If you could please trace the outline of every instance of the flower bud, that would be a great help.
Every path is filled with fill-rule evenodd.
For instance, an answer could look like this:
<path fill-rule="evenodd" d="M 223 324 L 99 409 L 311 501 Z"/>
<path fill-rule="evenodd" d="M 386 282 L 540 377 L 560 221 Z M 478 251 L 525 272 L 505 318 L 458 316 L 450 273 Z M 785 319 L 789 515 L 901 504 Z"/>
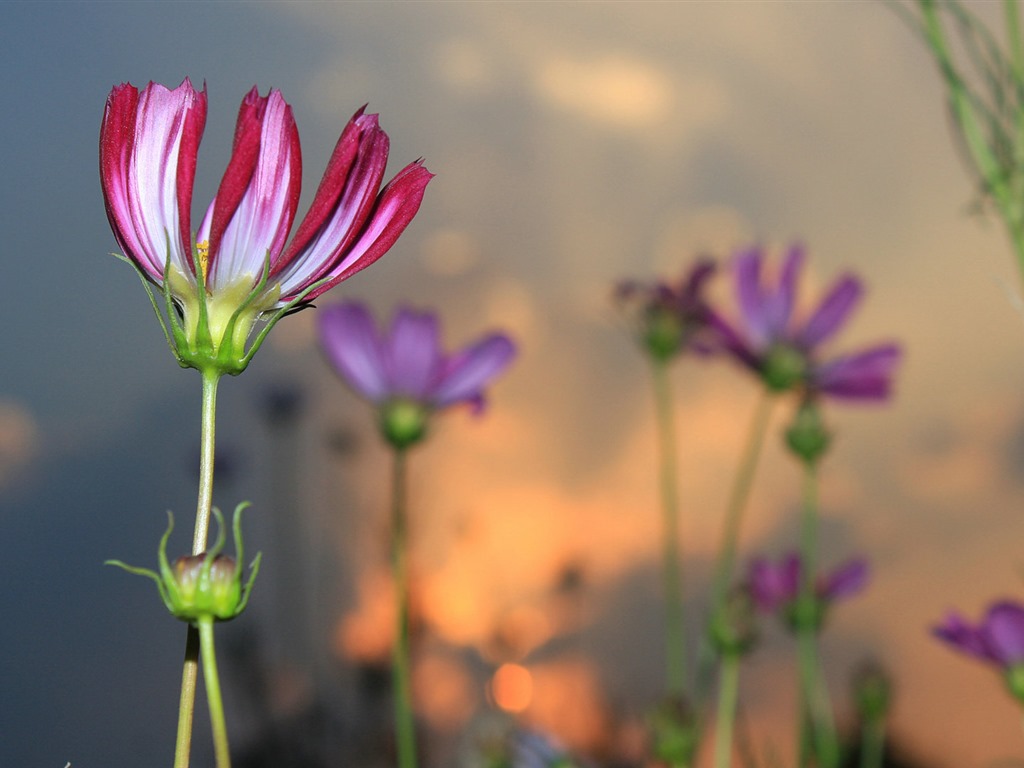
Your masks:
<path fill-rule="evenodd" d="M 805 399 L 801 403 L 793 420 L 785 434 L 787 445 L 791 452 L 807 464 L 814 464 L 824 455 L 828 448 L 831 440 L 831 436 L 823 425 L 820 411 L 815 401 L 811 399 Z"/>
<path fill-rule="evenodd" d="M 806 378 L 808 365 L 805 353 L 783 344 L 777 344 L 766 354 L 761 370 L 761 375 L 767 387 L 774 392 L 781 392 L 789 390 L 800 384 Z"/>
<path fill-rule="evenodd" d="M 651 751 L 656 760 L 675 766 L 692 764 L 699 741 L 700 731 L 695 713 L 684 697 L 671 697 L 664 700 L 649 718 L 649 726 L 651 734 Z"/>
<path fill-rule="evenodd" d="M 240 614 L 246 606 L 260 563 L 261 555 L 257 554 L 250 567 L 251 571 L 246 585 L 242 585 L 242 569 L 238 568 L 234 558 L 221 554 L 225 541 L 223 516 L 216 507 L 211 510 L 218 524 L 217 537 L 212 548 L 205 553 L 177 558 L 171 567 L 166 555 L 166 545 L 173 528 L 173 516 L 168 512 L 169 522 L 158 549 L 159 574 L 148 569 L 129 566 L 119 561 L 106 561 L 129 572 L 149 577 L 155 581 L 160 595 L 170 613 L 181 620 L 195 623 L 203 619 L 229 620 Z M 243 545 L 240 528 L 240 514 L 249 503 L 245 502 L 236 507 L 233 518 L 233 529 L 236 554 L 240 559 L 243 553 Z"/>
<path fill-rule="evenodd" d="M 754 602 L 748 591 L 739 588 L 730 593 L 713 618 L 709 629 L 713 645 L 721 656 L 734 657 L 742 656 L 752 650 L 758 638 L 757 626 Z"/>
<path fill-rule="evenodd" d="M 1007 666 L 1004 672 L 1004 678 L 1011 693 L 1018 702 L 1024 704 L 1024 662 Z"/>
<path fill-rule="evenodd" d="M 856 709 L 863 721 L 876 721 L 884 719 L 889 709 L 891 701 L 891 680 L 885 669 L 875 661 L 870 660 L 863 663 L 858 667 L 853 676 L 853 695 Z"/>

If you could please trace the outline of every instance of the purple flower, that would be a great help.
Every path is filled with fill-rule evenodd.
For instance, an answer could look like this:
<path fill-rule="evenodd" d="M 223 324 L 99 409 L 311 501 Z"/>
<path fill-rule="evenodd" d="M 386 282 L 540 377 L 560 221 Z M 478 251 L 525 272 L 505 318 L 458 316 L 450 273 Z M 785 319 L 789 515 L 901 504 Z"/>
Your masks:
<path fill-rule="evenodd" d="M 808 317 L 798 320 L 795 315 L 797 285 L 804 257 L 802 248 L 794 244 L 788 251 L 774 284 L 762 275 L 764 258 L 762 250 L 756 246 L 738 255 L 734 264 L 735 286 L 740 312 L 739 321 L 734 325 L 716 315 L 712 321 L 721 337 L 723 346 L 742 364 L 759 375 L 770 389 L 780 392 L 795 388 L 839 398 L 880 401 L 889 398 L 892 377 L 902 355 L 902 349 L 895 343 L 880 344 L 857 353 L 821 360 L 821 347 L 841 329 L 859 302 L 863 292 L 862 283 L 850 274 L 842 276 Z"/>
<path fill-rule="evenodd" d="M 404 307 L 396 313 L 388 331 L 378 330 L 370 311 L 359 303 L 347 303 L 326 308 L 317 316 L 321 344 L 330 362 L 351 388 L 378 407 L 384 436 L 399 448 L 423 438 L 428 417 L 434 412 L 460 403 L 469 403 L 477 413 L 484 407 L 484 387 L 508 366 L 517 352 L 513 343 L 505 334 L 493 333 L 453 354 L 447 354 L 441 347 L 438 317 L 430 312 L 418 313 Z"/>
<path fill-rule="evenodd" d="M 792 624 L 797 617 L 795 612 L 799 602 L 803 572 L 802 561 L 799 554 L 790 552 L 774 563 L 764 558 L 755 558 L 750 563 L 746 586 L 758 609 L 767 613 L 780 613 Z M 864 589 L 868 579 L 868 566 L 863 558 L 854 558 L 819 576 L 815 585 L 815 607 L 813 619 L 817 627 L 823 620 L 825 611 L 834 601 L 852 596 Z"/>
<path fill-rule="evenodd" d="M 943 622 L 932 629 L 933 634 L 964 653 L 1005 668 L 1024 663 L 1024 606 L 1007 600 L 992 604 L 980 624 L 971 625 L 955 612 L 949 612 Z"/>
<path fill-rule="evenodd" d="M 949 612 L 942 623 L 932 628 L 932 634 L 965 654 L 990 663 L 999 668 L 1012 695 L 1024 704 L 1024 606 L 1008 599 L 991 604 L 980 624 L 972 625 L 955 612 Z"/>
<path fill-rule="evenodd" d="M 389 137 L 378 125 L 377 116 L 358 111 L 343 130 L 309 210 L 291 242 L 287 243 L 300 195 L 301 157 L 298 133 L 291 109 L 276 89 L 262 98 L 255 87 L 246 95 L 239 110 L 231 156 L 217 192 L 193 237 L 191 208 L 198 149 L 206 121 L 207 95 L 186 79 L 174 90 L 152 83 L 140 92 L 128 83 L 114 87 L 107 100 L 100 133 L 100 176 L 108 218 L 123 255 L 161 292 L 173 338 L 172 348 L 182 365 L 233 373 L 242 371 L 272 323 L 382 257 L 414 217 L 432 174 L 418 161 L 407 166 L 381 189 L 389 148 Z M 257 319 L 269 321 L 247 354 L 245 345 Z"/>
<path fill-rule="evenodd" d="M 616 286 L 615 297 L 625 312 L 640 342 L 651 355 L 660 360 L 667 360 L 689 349 L 703 354 L 712 351 L 710 332 L 712 312 L 704 297 L 707 283 L 716 270 L 715 264 L 709 259 L 700 259 L 674 284 L 658 281 L 649 284 L 632 280 L 622 281 Z"/>

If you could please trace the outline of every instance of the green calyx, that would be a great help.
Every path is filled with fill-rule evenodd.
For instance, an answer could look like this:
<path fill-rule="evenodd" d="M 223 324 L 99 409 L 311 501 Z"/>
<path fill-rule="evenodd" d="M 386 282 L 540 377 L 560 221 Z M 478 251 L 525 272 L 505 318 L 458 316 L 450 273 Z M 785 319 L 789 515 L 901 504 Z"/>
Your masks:
<path fill-rule="evenodd" d="M 383 436 L 390 445 L 397 449 L 404 449 L 422 440 L 426 435 L 430 411 L 423 404 L 407 399 L 398 399 L 387 402 L 379 408 L 379 425 Z"/>
<path fill-rule="evenodd" d="M 736 590 L 729 595 L 713 616 L 709 628 L 711 642 L 719 654 L 724 657 L 740 657 L 753 650 L 758 638 L 757 620 L 753 600 L 745 590 Z"/>
<path fill-rule="evenodd" d="M 800 385 L 806 378 L 808 366 L 806 356 L 803 352 L 787 345 L 779 344 L 771 349 L 766 356 L 761 368 L 761 375 L 766 385 L 771 391 L 778 392 L 788 391 Z"/>
<path fill-rule="evenodd" d="M 649 717 L 649 725 L 651 736 L 651 750 L 655 758 L 673 766 L 681 766 L 692 765 L 700 739 L 700 727 L 695 713 L 686 701 L 680 697 L 672 697 L 665 700 Z"/>
<path fill-rule="evenodd" d="M 783 608 L 783 617 L 787 627 L 794 633 L 798 633 L 803 630 L 810 630 L 816 634 L 820 632 L 823 627 L 829 605 L 829 601 L 813 596 L 809 598 L 798 597 Z"/>
<path fill-rule="evenodd" d="M 1004 676 L 1008 689 L 1014 697 L 1019 703 L 1024 704 L 1024 662 L 1019 662 L 1007 667 L 1004 672 Z"/>
<path fill-rule="evenodd" d="M 134 262 L 123 256 L 113 254 L 133 266 L 143 283 L 170 349 L 182 367 L 220 374 L 238 375 L 245 369 L 273 326 L 286 315 L 300 310 L 308 305 L 306 298 L 327 279 L 312 284 L 284 306 L 274 309 L 280 297 L 280 286 L 269 281 L 270 255 L 268 251 L 259 276 L 244 274 L 213 292 L 208 289 L 208 243 L 194 245 L 192 256 L 193 268 L 186 273 L 171 263 L 169 238 L 162 282 L 156 283 L 162 297 L 158 300 L 149 279 Z M 263 325 L 250 343 L 253 330 L 260 321 Z"/>
<path fill-rule="evenodd" d="M 643 345 L 647 352 L 657 361 L 666 362 L 680 353 L 683 348 L 687 330 L 685 325 L 677 314 L 663 307 L 655 307 L 646 312 L 641 339 Z"/>
<path fill-rule="evenodd" d="M 794 455 L 806 464 L 813 465 L 827 452 L 831 442 L 831 436 L 824 425 L 820 410 L 815 399 L 805 399 L 800 405 L 791 423 L 785 433 L 786 445 Z"/>
<path fill-rule="evenodd" d="M 260 565 L 261 553 L 257 554 L 250 566 L 250 574 L 246 583 L 242 585 L 242 569 L 238 566 L 235 558 L 221 554 L 225 543 L 224 520 L 220 510 L 215 507 L 211 510 L 218 523 L 218 533 L 212 548 L 202 554 L 179 557 L 171 565 L 166 554 L 166 546 L 173 527 L 173 515 L 168 511 L 169 524 L 161 539 L 158 551 L 159 574 L 151 570 L 127 565 L 119 560 L 108 560 L 105 564 L 114 565 L 134 574 L 145 576 L 154 580 L 165 606 L 176 618 L 193 623 L 210 618 L 220 621 L 232 620 L 245 609 Z M 235 508 L 232 524 L 237 561 L 243 559 L 243 545 L 240 526 L 241 512 L 250 504 L 243 502 Z"/>

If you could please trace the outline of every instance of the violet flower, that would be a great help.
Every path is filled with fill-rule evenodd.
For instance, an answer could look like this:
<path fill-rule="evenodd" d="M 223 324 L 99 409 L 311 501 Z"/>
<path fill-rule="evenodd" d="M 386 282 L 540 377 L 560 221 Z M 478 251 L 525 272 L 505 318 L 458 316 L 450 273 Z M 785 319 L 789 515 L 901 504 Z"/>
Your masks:
<path fill-rule="evenodd" d="M 803 576 L 802 560 L 799 554 L 790 552 L 774 563 L 764 558 L 755 558 L 750 563 L 746 586 L 758 609 L 766 613 L 779 613 L 792 627 L 799 618 L 797 614 Z M 868 566 L 863 558 L 854 558 L 819 576 L 815 583 L 813 614 L 809 619 L 819 628 L 828 609 L 835 601 L 852 596 L 863 590 L 868 580 Z"/>
<path fill-rule="evenodd" d="M 422 440 L 430 416 L 437 411 L 461 403 L 469 403 L 477 413 L 484 408 L 484 387 L 509 365 L 517 352 L 513 343 L 505 334 L 493 333 L 453 354 L 447 354 L 441 347 L 438 317 L 433 313 L 401 309 L 395 314 L 389 330 L 378 329 L 369 310 L 360 303 L 347 303 L 326 308 L 318 314 L 318 325 L 321 344 L 329 361 L 350 387 L 377 407 L 383 436 L 398 449 Z"/>
<path fill-rule="evenodd" d="M 710 331 L 712 312 L 704 297 L 708 281 L 716 271 L 716 265 L 709 259 L 699 259 L 675 284 L 658 281 L 647 283 L 631 280 L 621 281 L 615 288 L 615 298 L 627 316 L 640 343 L 655 359 L 665 361 L 688 350 L 706 354 L 713 349 Z"/>
<path fill-rule="evenodd" d="M 713 322 L 721 337 L 723 346 L 742 364 L 760 376 L 768 388 L 774 391 L 801 389 L 810 393 L 854 400 L 885 401 L 890 395 L 892 377 L 903 353 L 896 343 L 879 344 L 859 352 L 823 360 L 820 348 L 843 327 L 863 294 L 862 283 L 850 274 L 841 277 L 807 318 L 795 318 L 796 291 L 804 256 L 802 247 L 790 246 L 774 284 L 764 278 L 762 271 L 764 259 L 762 249 L 755 247 L 740 254 L 734 262 L 735 287 L 741 316 L 735 325 L 716 315 Z"/>
<path fill-rule="evenodd" d="M 244 369 L 271 326 L 285 314 L 307 305 L 317 296 L 380 258 L 395 242 L 417 212 L 431 175 L 419 160 L 407 165 L 381 190 L 389 148 L 389 137 L 378 125 L 377 116 L 358 111 L 343 130 L 309 210 L 291 242 L 286 244 L 300 197 L 301 161 L 299 138 L 291 108 L 276 89 L 262 98 L 255 87 L 245 96 L 238 114 L 232 154 L 217 192 L 193 238 L 191 208 L 198 149 L 206 120 L 207 93 L 195 89 L 187 78 L 174 90 L 152 82 L 140 92 L 128 83 L 113 87 L 107 101 L 100 133 L 100 174 L 108 219 L 124 255 L 161 293 L 171 332 L 163 329 L 181 365 L 236 374 Z M 247 352 L 246 343 L 258 319 L 267 321 Z"/>
<path fill-rule="evenodd" d="M 991 664 L 999 669 L 1012 695 L 1024 704 L 1024 606 L 1008 599 L 991 604 L 980 624 L 972 625 L 955 612 L 949 612 L 942 623 L 932 628 L 933 635 L 966 654 Z"/>

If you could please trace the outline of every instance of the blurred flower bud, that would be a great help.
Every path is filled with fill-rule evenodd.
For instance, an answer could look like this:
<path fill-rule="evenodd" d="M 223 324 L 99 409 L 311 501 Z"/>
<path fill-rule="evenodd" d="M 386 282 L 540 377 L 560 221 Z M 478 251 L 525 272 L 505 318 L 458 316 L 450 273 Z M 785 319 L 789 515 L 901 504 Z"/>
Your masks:
<path fill-rule="evenodd" d="M 854 672 L 852 683 L 854 702 L 857 711 L 863 721 L 876 721 L 884 719 L 888 712 L 891 704 L 892 688 L 891 680 L 886 670 L 877 662 L 873 660 L 869 660 L 862 663 Z"/>
<path fill-rule="evenodd" d="M 720 655 L 726 657 L 741 657 L 752 650 L 758 638 L 758 631 L 754 601 L 748 590 L 738 589 L 732 591 L 712 619 L 710 630 L 712 643 Z"/>
<path fill-rule="evenodd" d="M 672 766 L 692 765 L 699 742 L 700 734 L 696 714 L 685 698 L 678 696 L 666 698 L 651 715 L 649 719 L 649 727 L 651 735 L 651 753 L 655 759 Z"/>
<path fill-rule="evenodd" d="M 831 439 L 830 435 L 823 425 L 820 411 L 813 399 L 808 398 L 802 401 L 792 421 L 785 434 L 787 445 L 792 453 L 807 464 L 813 464 L 824 455 L 829 446 Z"/>
<path fill-rule="evenodd" d="M 411 400 L 399 399 L 383 404 L 379 412 L 379 423 L 381 431 L 386 441 L 393 447 L 399 449 L 406 448 L 420 441 L 426 434 L 429 413 L 422 405 Z"/>

